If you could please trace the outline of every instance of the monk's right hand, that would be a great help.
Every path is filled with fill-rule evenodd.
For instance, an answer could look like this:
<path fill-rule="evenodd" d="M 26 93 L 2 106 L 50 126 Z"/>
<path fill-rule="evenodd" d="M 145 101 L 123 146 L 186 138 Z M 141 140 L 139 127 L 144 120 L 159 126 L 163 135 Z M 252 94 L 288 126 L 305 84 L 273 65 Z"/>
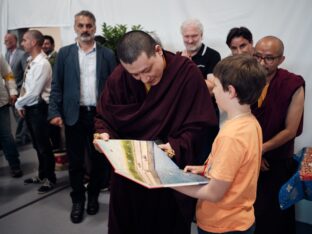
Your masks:
<path fill-rule="evenodd" d="M 96 142 L 96 140 L 101 140 L 108 141 L 110 137 L 108 133 L 94 133 L 94 137 L 93 142 L 95 148 L 98 152 L 102 153 L 101 149 L 98 146 Z"/>
<path fill-rule="evenodd" d="M 50 120 L 50 124 L 61 127 L 63 126 L 63 121 L 61 117 L 55 117 Z"/>

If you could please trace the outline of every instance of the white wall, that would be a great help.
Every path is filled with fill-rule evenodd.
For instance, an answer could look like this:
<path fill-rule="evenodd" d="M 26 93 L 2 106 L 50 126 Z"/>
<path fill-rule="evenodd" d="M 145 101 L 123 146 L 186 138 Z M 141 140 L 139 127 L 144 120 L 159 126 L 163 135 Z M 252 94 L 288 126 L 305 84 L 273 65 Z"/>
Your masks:
<path fill-rule="evenodd" d="M 91 10 L 97 18 L 97 34 L 101 34 L 101 25 L 104 21 L 110 24 L 141 24 L 145 30 L 157 32 L 165 48 L 172 51 L 181 50 L 183 46 L 179 29 L 181 22 L 189 17 L 195 17 L 201 20 L 205 27 L 204 38 L 205 43 L 220 52 L 223 58 L 230 53 L 225 43 L 226 36 L 230 28 L 238 26 L 246 26 L 253 32 L 255 42 L 262 37 L 268 35 L 275 35 L 282 39 L 285 45 L 285 54 L 286 58 L 283 67 L 303 76 L 306 82 L 306 95 L 304 119 L 304 133 L 296 140 L 296 151 L 305 146 L 312 146 L 312 112 L 311 108 L 312 96 L 312 76 L 310 71 L 312 51 L 311 41 L 312 37 L 312 1 L 308 0 L 234 0 L 131 0 L 52 0 L 0 0 L 1 25 L 0 32 L 0 38 L 3 39 L 6 29 L 13 29 L 21 27 L 41 27 L 56 26 L 61 27 L 61 34 L 63 45 L 69 44 L 74 41 L 73 22 L 74 14 L 83 9 Z M 298 219 L 312 224 L 311 206 L 311 202 L 298 206 Z M 3 40 L 1 40 L 1 52 L 4 53 Z"/>

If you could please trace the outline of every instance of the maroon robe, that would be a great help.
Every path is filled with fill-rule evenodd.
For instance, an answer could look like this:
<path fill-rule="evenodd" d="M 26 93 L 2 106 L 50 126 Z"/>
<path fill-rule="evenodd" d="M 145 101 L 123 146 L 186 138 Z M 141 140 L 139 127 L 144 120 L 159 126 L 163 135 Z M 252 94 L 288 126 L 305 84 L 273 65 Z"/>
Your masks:
<path fill-rule="evenodd" d="M 186 58 L 165 52 L 166 66 L 161 80 L 156 86 L 152 86 L 148 94 L 143 83 L 134 79 L 121 65 L 117 67 L 108 80 L 97 107 L 97 115 L 95 121 L 96 133 L 108 132 L 111 138 L 147 140 L 160 140 L 165 143 L 169 141 L 175 152 L 174 160 L 181 169 L 188 164 L 194 164 L 197 154 L 201 147 L 202 133 L 211 127 L 216 127 L 217 121 L 208 90 L 196 65 Z M 109 233 L 172 233 L 190 233 L 190 225 L 195 211 L 195 200 L 169 189 L 147 189 L 114 173 L 111 188 L 109 219 Z"/>
<path fill-rule="evenodd" d="M 266 153 L 262 156 L 269 162 L 270 170 L 266 172 L 260 172 L 257 191 L 257 198 L 255 203 L 256 225 L 256 234 L 285 233 L 294 233 L 295 226 L 294 207 L 288 209 L 282 212 L 279 206 L 278 195 L 280 187 L 291 177 L 294 172 L 296 166 L 292 158 L 294 151 L 294 139 L 291 140 L 277 148 Z M 294 93 L 302 86 L 304 87 L 305 83 L 302 77 L 289 72 L 283 69 L 278 69 L 277 73 L 271 81 L 269 85 L 267 94 L 261 107 L 259 109 L 256 102 L 252 107 L 252 111 L 258 120 L 262 128 L 263 134 L 263 143 L 269 140 L 285 128 L 285 123 L 289 106 L 291 102 Z M 303 116 L 297 132 L 297 136 L 301 135 L 303 122 Z"/>

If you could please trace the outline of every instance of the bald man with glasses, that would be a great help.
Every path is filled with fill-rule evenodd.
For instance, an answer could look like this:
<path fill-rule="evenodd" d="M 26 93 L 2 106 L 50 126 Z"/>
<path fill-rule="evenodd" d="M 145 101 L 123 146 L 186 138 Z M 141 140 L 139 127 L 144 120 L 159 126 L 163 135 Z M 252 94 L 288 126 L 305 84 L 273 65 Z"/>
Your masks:
<path fill-rule="evenodd" d="M 267 71 L 266 79 L 267 83 L 257 103 L 252 106 L 252 111 L 258 120 L 262 128 L 263 134 L 263 144 L 261 170 L 258 182 L 257 193 L 257 198 L 255 204 L 256 228 L 255 234 L 270 234 L 276 233 L 291 234 L 295 233 L 295 210 L 293 206 L 283 211 L 279 207 L 278 196 L 280 187 L 292 176 L 296 169 L 296 164 L 292 158 L 294 151 L 294 139 L 302 133 L 304 102 L 304 92 L 305 82 L 302 77 L 279 67 L 285 59 L 283 42 L 278 38 L 274 36 L 266 36 L 258 41 L 255 47 L 254 57 Z"/>

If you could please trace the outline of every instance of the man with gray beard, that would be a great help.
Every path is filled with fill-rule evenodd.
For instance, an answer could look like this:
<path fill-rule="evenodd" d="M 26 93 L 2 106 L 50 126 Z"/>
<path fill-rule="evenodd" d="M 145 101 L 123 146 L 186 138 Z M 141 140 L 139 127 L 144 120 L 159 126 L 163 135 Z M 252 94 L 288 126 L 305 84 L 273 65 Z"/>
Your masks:
<path fill-rule="evenodd" d="M 72 188 L 71 197 L 73 204 L 70 217 L 73 223 L 80 223 L 83 219 L 86 197 L 85 193 L 87 189 L 88 195 L 87 212 L 90 216 L 98 213 L 99 207 L 98 198 L 101 187 L 101 184 L 104 179 L 108 184 L 109 176 L 109 167 L 108 163 L 103 156 L 96 152 L 93 146 L 94 120 L 96 106 L 98 98 L 101 93 L 107 78 L 113 70 L 116 64 L 115 57 L 112 51 L 106 48 L 102 47 L 94 41 L 94 37 L 96 30 L 96 20 L 93 14 L 88 11 L 81 11 L 75 15 L 75 20 L 74 29 L 77 35 L 76 43 L 63 47 L 59 51 L 53 71 L 53 76 L 48 118 L 51 124 L 58 126 L 65 125 L 65 132 L 66 148 L 69 161 L 69 173 L 70 183 Z M 85 151 L 91 163 L 90 181 L 86 190 L 83 183 L 85 171 Z"/>

